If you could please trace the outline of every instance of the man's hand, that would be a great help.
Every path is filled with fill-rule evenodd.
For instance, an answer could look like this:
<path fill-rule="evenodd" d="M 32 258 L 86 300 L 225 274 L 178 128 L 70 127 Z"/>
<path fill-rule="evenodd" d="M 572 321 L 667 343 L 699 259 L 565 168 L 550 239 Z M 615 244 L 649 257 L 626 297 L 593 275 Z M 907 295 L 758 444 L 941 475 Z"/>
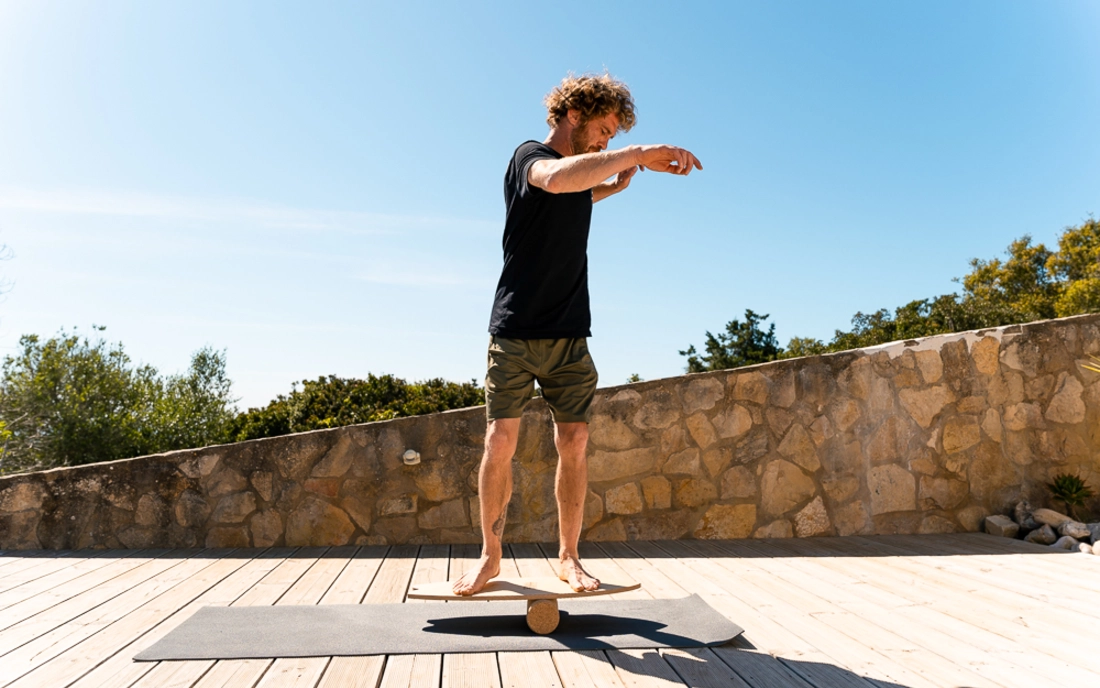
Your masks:
<path fill-rule="evenodd" d="M 638 164 L 645 168 L 653 171 L 684 175 L 689 174 L 693 168 L 703 169 L 699 160 L 690 152 L 685 149 L 668 145 L 642 145 L 636 147 Z"/>
<path fill-rule="evenodd" d="M 618 172 L 614 181 L 601 184 L 593 188 L 593 202 L 597 202 L 609 196 L 620 192 L 624 190 L 629 186 L 631 178 L 641 169 L 635 165 L 625 170 Z"/>

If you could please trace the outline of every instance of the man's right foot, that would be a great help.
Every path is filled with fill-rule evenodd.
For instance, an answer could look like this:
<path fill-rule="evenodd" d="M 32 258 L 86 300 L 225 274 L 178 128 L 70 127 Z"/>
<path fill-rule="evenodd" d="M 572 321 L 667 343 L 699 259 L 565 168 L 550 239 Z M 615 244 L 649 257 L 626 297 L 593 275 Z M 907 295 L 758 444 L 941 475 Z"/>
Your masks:
<path fill-rule="evenodd" d="M 460 577 L 454 584 L 452 589 L 455 594 L 466 596 L 475 594 L 483 589 L 489 580 L 499 575 L 500 571 L 500 558 L 494 559 L 483 555 L 476 565 Z"/>

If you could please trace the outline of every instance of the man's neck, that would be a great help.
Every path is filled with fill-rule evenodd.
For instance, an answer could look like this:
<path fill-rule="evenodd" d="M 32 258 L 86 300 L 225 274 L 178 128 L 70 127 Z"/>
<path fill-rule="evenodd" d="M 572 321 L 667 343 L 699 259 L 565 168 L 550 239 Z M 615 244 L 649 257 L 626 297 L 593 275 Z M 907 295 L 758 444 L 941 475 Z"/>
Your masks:
<path fill-rule="evenodd" d="M 566 157 L 574 155 L 571 140 L 571 131 L 567 131 L 568 127 L 561 126 L 560 125 L 551 129 L 547 137 L 543 143 L 562 155 Z"/>

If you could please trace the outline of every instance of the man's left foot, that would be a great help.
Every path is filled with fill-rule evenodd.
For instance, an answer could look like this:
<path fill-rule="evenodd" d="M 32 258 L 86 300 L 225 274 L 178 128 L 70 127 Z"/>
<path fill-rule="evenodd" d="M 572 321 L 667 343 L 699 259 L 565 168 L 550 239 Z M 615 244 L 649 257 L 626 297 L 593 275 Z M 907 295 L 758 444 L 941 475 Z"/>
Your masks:
<path fill-rule="evenodd" d="M 577 558 L 570 556 L 563 556 L 560 561 L 559 578 L 563 581 L 567 582 L 573 590 L 578 592 L 595 590 L 600 586 L 600 581 L 586 572 Z"/>

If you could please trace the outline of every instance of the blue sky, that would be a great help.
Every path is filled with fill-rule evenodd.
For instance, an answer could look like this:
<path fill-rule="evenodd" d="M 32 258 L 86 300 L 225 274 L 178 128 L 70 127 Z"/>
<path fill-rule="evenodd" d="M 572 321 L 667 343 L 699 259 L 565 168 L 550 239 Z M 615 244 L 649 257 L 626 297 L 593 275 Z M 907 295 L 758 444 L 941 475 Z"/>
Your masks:
<path fill-rule="evenodd" d="M 686 179 L 644 172 L 627 192 L 596 205 L 589 253 L 594 325 L 590 345 L 604 385 L 680 374 L 685 361 L 677 352 L 750 308 L 770 315 L 782 343 L 796 335 L 827 339 L 853 315 L 951 291 L 973 257 L 992 258 L 1023 233 L 1045 242 L 1100 210 L 1100 4 L 1093 2 L 870 2 L 560 3 L 0 2 L 0 240 L 15 252 L 0 268 L 11 287 L 0 303 L 0 353 L 14 353 L 20 335 L 99 324 L 137 360 L 170 372 L 181 371 L 199 346 L 224 348 L 241 407 L 261 405 L 305 377 L 392 373 L 408 378 L 482 379 L 491 295 L 499 273 L 503 172 L 514 146 L 546 135 L 542 97 L 566 72 L 608 71 L 630 84 L 638 104 L 638 126 L 611 143 L 677 143 L 694 151 L 706 168 Z"/>

